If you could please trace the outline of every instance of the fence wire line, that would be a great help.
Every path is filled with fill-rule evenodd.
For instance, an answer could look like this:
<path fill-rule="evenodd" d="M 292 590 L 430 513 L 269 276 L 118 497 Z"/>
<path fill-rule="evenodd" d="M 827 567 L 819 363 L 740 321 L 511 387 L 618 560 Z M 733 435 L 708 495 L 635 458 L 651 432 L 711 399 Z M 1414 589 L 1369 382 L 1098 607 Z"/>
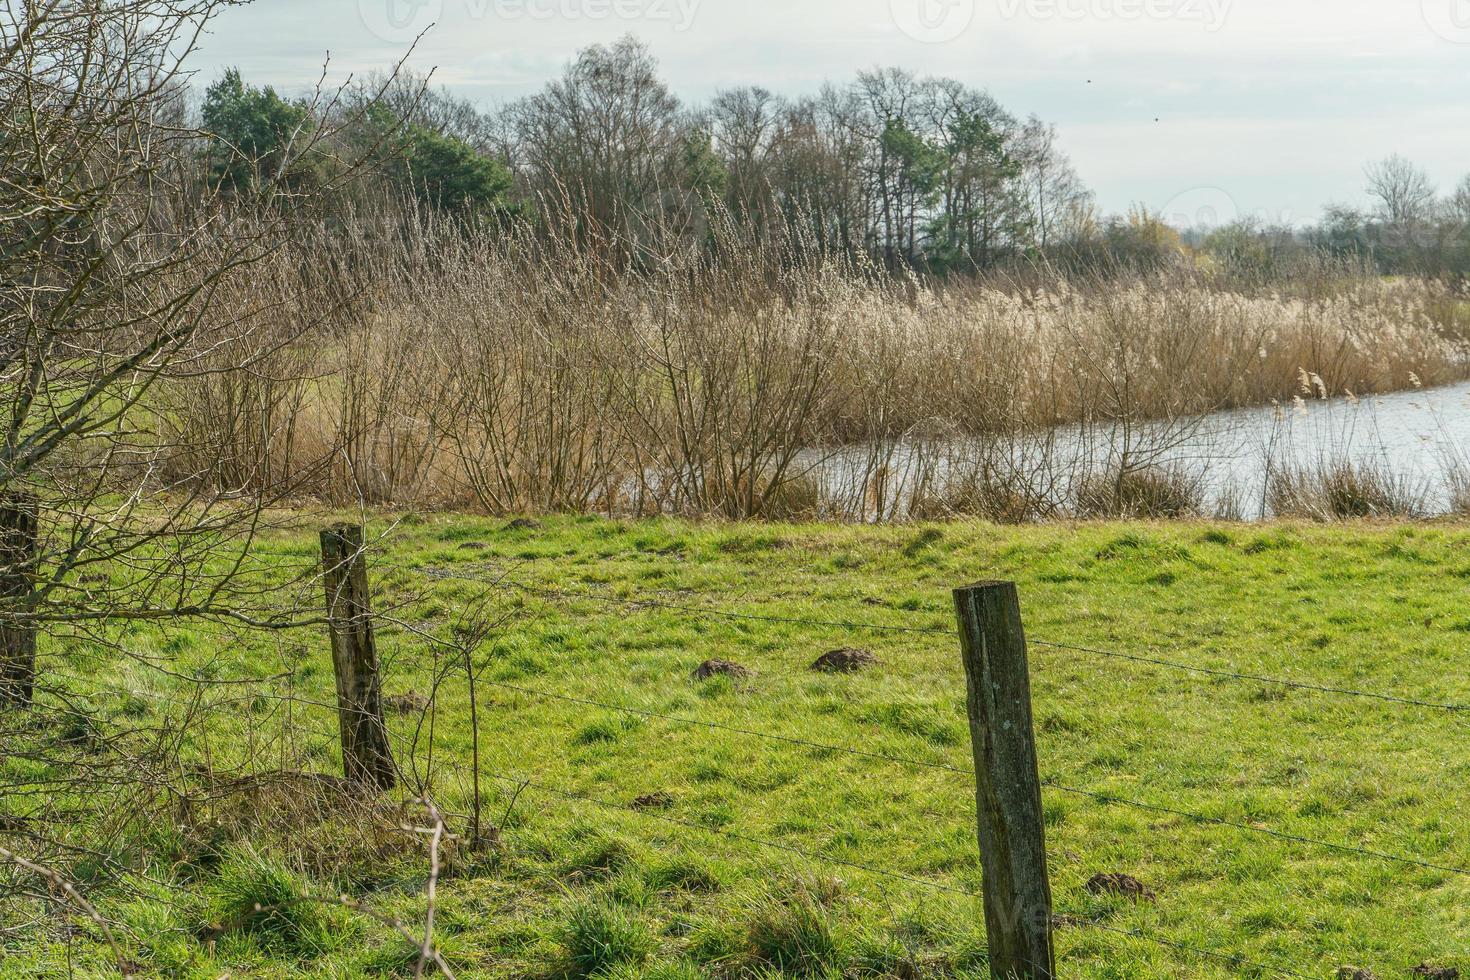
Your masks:
<path fill-rule="evenodd" d="M 906 882 L 982 901 L 982 897 L 971 891 L 911 875 L 835 858 L 792 845 L 729 831 L 567 791 L 525 779 L 489 774 L 495 779 L 586 804 L 623 811 L 659 821 L 789 853 L 818 862 Z M 533 586 L 503 578 L 499 583 L 527 593 L 561 601 L 583 599 L 615 604 L 627 608 L 654 608 L 725 619 L 909 634 L 953 636 L 953 631 L 944 629 L 754 614 L 654 600 L 640 600 Z M 898 764 L 971 775 L 968 769 L 783 736 L 531 689 L 496 681 L 482 682 L 526 695 L 561 700 L 604 709 Z M 1443 872 L 1470 875 L 1470 870 L 1279 832 L 1181 810 L 1068 787 L 1047 779 L 1043 785 L 1061 792 L 1086 797 L 1108 805 L 1120 805 L 1363 856 Z M 1147 664 L 1189 672 L 1251 681 L 1328 694 L 1351 696 L 1456 712 L 1470 710 L 1470 706 L 1435 702 L 1183 664 L 1172 661 L 1033 639 L 1033 645 Z M 1245 958 L 1150 936 L 1141 932 L 1082 920 L 1075 920 L 1088 927 L 1235 964 L 1271 971 L 1283 976 L 1303 977 L 1307 975 Z M 430 568 L 430 576 L 483 584 L 481 580 Z M 133 695 L 180 704 L 185 700 L 130 690 Z"/>
<path fill-rule="evenodd" d="M 656 599 L 639 599 L 599 594 L 594 591 L 539 587 L 504 577 L 496 583 L 530 594 L 559 601 L 583 599 L 620 606 L 625 609 L 654 608 L 716 618 L 884 633 L 896 633 L 954 637 L 956 631 L 948 629 L 835 620 L 820 620 L 731 611 L 709 606 L 674 603 Z M 1170 660 L 1116 652 L 1088 646 L 1061 643 L 1027 637 L 1029 645 L 1152 665 L 1187 672 L 1272 685 L 1330 695 L 1362 698 L 1450 712 L 1470 712 L 1470 704 L 1433 701 L 1241 672 L 1192 665 Z M 430 577 L 484 584 L 482 579 L 456 574 L 444 567 L 428 569 Z"/>
<path fill-rule="evenodd" d="M 545 691 L 481 677 L 478 682 L 527 696 L 593 707 L 625 714 L 831 752 L 893 764 L 973 776 L 972 769 L 813 741 L 790 736 L 757 731 L 705 720 L 672 715 L 570 695 Z M 1042 785 L 1062 793 L 1090 799 L 1109 806 L 1120 806 L 1186 819 L 1200 824 L 1224 827 L 1237 831 L 1407 866 L 1470 877 L 1470 868 L 1439 864 L 1421 859 L 1298 835 L 1163 805 L 1147 803 L 1106 793 L 1072 787 L 1048 778 Z M 1212 673 L 1221 672 L 1085 648 L 1031 641 L 1036 644 L 1083 652 Z M 263 696 L 271 700 L 299 703 L 334 710 L 341 706 L 297 695 L 274 692 Z M 196 701 L 137 690 L 126 690 L 128 694 L 160 702 L 194 706 Z M 65 679 L 80 682 L 81 678 L 61 674 Z M 1346 693 L 1312 686 L 1310 690 L 1327 690 L 1333 693 Z M 808 621 L 782 619 L 789 622 L 804 623 Z"/>
<path fill-rule="evenodd" d="M 1165 806 L 1140 802 L 1099 792 L 1072 788 L 1050 780 L 1042 780 L 1042 786 L 1068 794 L 1086 797 L 1107 805 L 1119 805 L 1157 813 L 1185 818 L 1196 822 L 1230 828 L 1243 832 L 1257 834 L 1285 841 L 1305 844 L 1363 857 L 1446 873 L 1470 876 L 1470 869 L 1449 865 L 1441 865 L 1414 858 L 1377 851 L 1352 845 L 1340 844 L 1241 823 Z"/>
<path fill-rule="evenodd" d="M 806 619 L 765 614 L 743 613 L 710 607 L 676 603 L 655 599 L 638 599 L 599 594 L 591 591 L 571 591 L 564 589 L 535 586 L 505 577 L 496 583 L 530 594 L 561 601 L 584 599 L 616 605 L 625 608 L 655 608 L 726 619 L 796 625 L 842 628 L 868 631 L 953 636 L 953 631 L 938 628 Z M 429 577 L 487 585 L 482 579 L 456 574 L 443 567 L 428 569 Z"/>
<path fill-rule="evenodd" d="M 1159 666 L 1182 671 L 1269 684 L 1319 693 L 1364 698 L 1394 703 L 1454 712 L 1470 712 L 1470 705 L 1454 703 L 1436 702 L 1406 697 L 1317 684 L 1192 665 L 1138 655 L 1120 653 L 1086 646 L 1032 639 L 1027 642 L 1037 646 Z"/>
<path fill-rule="evenodd" d="M 832 857 L 809 849 L 723 829 L 563 789 L 529 779 L 487 772 L 492 779 L 574 802 L 627 813 L 686 829 L 690 829 L 765 848 L 782 851 L 822 864 L 854 870 L 884 878 L 902 881 L 929 889 L 983 902 L 983 896 L 967 889 L 916 876 Z M 1164 947 L 1199 955 L 1235 965 L 1273 972 L 1277 975 L 1312 980 L 1316 978 L 1281 967 L 1247 958 L 1148 935 L 1140 931 L 1072 918 L 1066 922 L 1152 943 Z"/>
<path fill-rule="evenodd" d="M 704 720 L 672 715 L 575 696 L 539 690 L 509 683 L 481 678 L 478 682 L 529 696 L 560 701 L 688 726 L 706 728 L 759 739 L 806 747 L 899 765 L 940 771 L 974 777 L 973 769 L 802 739 L 792 736 L 767 733 Z M 1086 797 L 1107 805 L 1122 806 L 1185 818 L 1198 823 L 1224 827 L 1290 842 L 1305 844 L 1348 854 L 1470 877 L 1470 868 L 1440 865 L 1414 858 L 1282 832 L 1166 806 L 1141 802 L 1101 792 L 1079 789 L 1048 779 L 1043 781 L 1043 786 L 1071 795 Z"/>
<path fill-rule="evenodd" d="M 883 762 L 973 777 L 973 769 L 759 731 L 704 720 L 673 715 L 571 695 L 545 691 L 501 681 L 481 678 L 476 682 L 526 696 L 559 701 L 687 726 L 703 728 Z M 1470 868 L 1442 865 L 1420 859 L 1288 833 L 1158 804 L 1148 803 L 1097 791 L 1080 789 L 1046 778 L 1042 783 L 1044 787 L 1111 806 L 1120 806 L 1187 819 L 1197 823 L 1216 826 L 1377 860 L 1470 877 Z M 132 690 L 102 689 L 105 693 L 125 693 L 164 703 L 195 706 L 195 700 Z M 271 700 L 335 709 L 341 706 L 296 695 L 273 693 L 263 696 Z M 78 681 L 82 679 L 60 673 L 64 679 Z"/>

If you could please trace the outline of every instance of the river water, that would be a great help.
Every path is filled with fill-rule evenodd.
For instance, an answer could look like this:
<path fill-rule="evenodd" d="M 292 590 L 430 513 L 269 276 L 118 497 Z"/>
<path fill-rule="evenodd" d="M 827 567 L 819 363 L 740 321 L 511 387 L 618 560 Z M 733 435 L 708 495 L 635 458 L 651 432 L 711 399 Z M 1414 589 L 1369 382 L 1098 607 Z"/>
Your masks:
<path fill-rule="evenodd" d="M 1122 428 L 1067 426 L 1009 447 L 1007 456 L 1033 471 L 1040 467 L 1056 473 L 1104 470 L 1124 452 L 1136 464 L 1187 471 L 1199 480 L 1204 490 L 1205 512 L 1257 520 L 1265 514 L 1268 471 L 1290 467 L 1307 469 L 1349 461 L 1389 475 L 1426 516 L 1449 510 L 1453 473 L 1470 474 L 1470 381 L 1456 385 L 1359 398 L 1303 399 L 1278 405 L 1224 411 L 1194 419 Z M 872 507 L 871 479 L 874 450 L 855 447 L 824 457 L 814 468 L 831 498 L 867 496 Z M 905 496 L 926 468 L 923 460 L 934 452 L 902 447 L 885 449 L 887 471 L 898 474 L 891 496 Z M 977 453 L 962 443 L 949 443 L 939 463 L 929 461 L 929 477 L 939 483 Z"/>
<path fill-rule="evenodd" d="M 1421 499 L 1425 513 L 1442 513 L 1450 507 L 1452 473 L 1462 470 L 1470 448 L 1470 382 L 1439 388 L 1407 391 L 1358 399 L 1303 399 L 1286 405 L 1222 412 L 1204 418 L 1172 455 L 1186 465 L 1192 460 L 1203 467 L 1211 506 L 1230 493 L 1243 509 L 1242 516 L 1260 518 L 1269 466 L 1295 465 L 1309 469 L 1321 464 L 1349 460 L 1392 475 L 1410 494 Z"/>

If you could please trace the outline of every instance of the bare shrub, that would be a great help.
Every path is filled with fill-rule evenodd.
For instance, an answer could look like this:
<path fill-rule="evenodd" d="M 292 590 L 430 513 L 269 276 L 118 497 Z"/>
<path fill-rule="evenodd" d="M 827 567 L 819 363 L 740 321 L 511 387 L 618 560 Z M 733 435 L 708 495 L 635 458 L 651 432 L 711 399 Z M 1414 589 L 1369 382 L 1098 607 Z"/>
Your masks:
<path fill-rule="evenodd" d="M 1179 466 L 1114 470 L 1085 476 L 1074 489 L 1074 510 L 1082 518 L 1173 519 L 1198 516 L 1202 513 L 1205 494 L 1202 476 Z"/>
<path fill-rule="evenodd" d="M 1448 491 L 1448 512 L 1460 516 L 1470 514 L 1470 473 L 1461 462 L 1453 465 L 1446 465 L 1445 470 L 1446 483 Z"/>
<path fill-rule="evenodd" d="M 799 469 L 799 454 L 826 439 L 846 311 L 830 297 L 848 286 L 815 252 L 780 246 L 755 247 L 731 222 L 723 222 L 723 246 L 714 262 L 694 261 L 682 269 L 641 273 L 623 307 L 634 315 L 622 330 L 608 330 L 612 364 L 623 366 L 615 381 L 624 439 L 634 454 L 634 472 L 641 490 L 665 510 L 740 518 L 762 516 Z"/>
<path fill-rule="evenodd" d="M 1392 471 L 1384 461 L 1342 458 L 1318 461 L 1312 464 L 1273 464 L 1268 471 L 1266 501 L 1269 512 L 1280 517 L 1298 517 L 1321 521 L 1336 519 L 1403 517 L 1419 517 L 1426 512 L 1427 494 L 1423 481 Z"/>
<path fill-rule="evenodd" d="M 1043 485 L 1021 473 L 1000 471 L 988 465 L 981 465 L 916 494 L 909 509 L 909 517 L 922 521 L 943 520 L 958 517 L 974 517 L 1000 524 L 1021 524 L 1037 522 L 1054 515 L 1056 510 Z"/>

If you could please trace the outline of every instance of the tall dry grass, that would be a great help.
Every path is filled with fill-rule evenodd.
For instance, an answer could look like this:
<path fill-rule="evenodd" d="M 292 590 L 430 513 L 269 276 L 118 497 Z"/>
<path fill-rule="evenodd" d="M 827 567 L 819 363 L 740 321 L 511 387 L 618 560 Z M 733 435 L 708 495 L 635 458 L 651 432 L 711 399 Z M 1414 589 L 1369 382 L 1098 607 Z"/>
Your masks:
<path fill-rule="evenodd" d="M 833 257 L 799 238 L 762 239 L 716 215 L 703 246 L 649 244 L 617 250 L 553 221 L 481 228 L 385 209 L 283 251 L 266 271 L 236 284 L 225 308 L 270 304 L 299 336 L 300 320 L 312 320 L 307 342 L 219 352 L 216 368 L 167 391 L 164 415 L 186 435 L 179 465 L 245 490 L 309 471 L 313 490 L 328 501 L 474 507 L 490 512 L 684 513 L 742 518 L 809 515 L 868 520 L 970 510 L 1002 519 L 1042 519 L 1062 511 L 1172 513 L 1196 508 L 1195 492 L 1161 475 L 1159 461 L 1210 410 L 1290 399 L 1305 371 L 1330 392 L 1381 392 L 1466 378 L 1470 363 L 1439 286 L 1342 274 L 1299 289 L 1232 288 L 1189 270 L 1069 281 L 1046 275 L 945 284 L 889 275 Z M 1071 461 L 1053 458 L 1042 432 L 1071 425 L 1087 451 Z"/>
<path fill-rule="evenodd" d="M 1321 521 L 1366 518 L 1415 518 L 1428 513 L 1429 491 L 1424 480 L 1396 471 L 1384 461 L 1343 458 L 1324 459 L 1305 464 L 1271 466 L 1267 474 L 1266 499 L 1268 512 L 1277 517 L 1293 517 Z"/>

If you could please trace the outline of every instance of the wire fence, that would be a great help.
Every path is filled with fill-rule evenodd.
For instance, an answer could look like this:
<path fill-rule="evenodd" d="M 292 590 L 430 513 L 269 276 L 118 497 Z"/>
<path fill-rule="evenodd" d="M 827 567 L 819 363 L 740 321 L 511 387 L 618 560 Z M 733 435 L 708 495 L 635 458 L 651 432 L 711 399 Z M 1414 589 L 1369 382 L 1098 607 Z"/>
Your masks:
<path fill-rule="evenodd" d="M 694 621 L 717 620 L 830 630 L 957 639 L 955 630 L 930 625 L 791 616 L 732 609 L 718 603 L 728 598 L 695 592 L 701 601 L 671 601 L 660 597 L 618 595 L 607 590 L 543 586 L 522 580 L 508 573 L 443 566 L 400 570 L 427 576 L 432 581 L 460 581 L 561 605 L 592 602 L 627 612 L 658 610 Z M 803 737 L 789 732 L 693 717 L 611 699 L 557 691 L 481 675 L 475 684 L 545 702 L 572 705 L 693 730 L 712 731 L 762 743 L 798 747 L 884 765 L 956 775 L 956 790 L 973 788 L 974 766 L 917 758 Z M 562 787 L 537 776 L 486 771 L 486 778 L 577 806 L 625 812 L 650 821 L 796 857 L 819 864 L 979 901 L 981 896 L 968 888 L 868 863 L 852 861 L 786 841 L 744 833 Z M 1149 801 L 1043 778 L 1043 789 L 1100 804 L 1225 829 L 1246 838 L 1263 838 L 1361 859 L 1470 878 L 1470 867 L 1291 832 L 1261 824 L 1202 813 L 1180 805 Z M 1199 676 L 1279 687 L 1327 697 L 1364 699 L 1430 711 L 1458 714 L 1470 711 L 1470 705 L 1396 692 L 1368 690 L 1186 662 L 1182 652 L 1163 657 L 1032 638 L 1027 641 L 1035 647 Z M 1131 939 L 1243 969 L 1293 977 L 1309 976 L 1286 967 L 1089 919 L 1059 923 Z M 198 710 L 200 697 L 100 686 L 95 679 L 53 671 L 50 680 L 66 682 L 71 689 L 133 697 L 183 711 Z M 295 690 L 290 674 L 272 678 L 271 700 L 340 712 L 343 705 Z M 231 690 L 223 704 L 244 705 L 254 694 Z M 209 680 L 210 685 L 245 686 L 249 679 Z"/>
<path fill-rule="evenodd" d="M 903 624 L 885 624 L 848 620 L 816 619 L 734 611 L 710 605 L 695 605 L 648 598 L 631 598 L 592 591 L 537 586 L 507 577 L 494 579 L 494 584 L 553 601 L 588 601 L 615 605 L 627 610 L 658 609 L 698 617 L 875 633 L 913 634 L 954 638 L 954 629 Z M 1171 660 L 1027 637 L 1030 645 L 1162 667 L 1187 673 L 1219 677 L 1317 693 L 1360 698 L 1453 712 L 1470 712 L 1470 704 L 1442 702 L 1389 693 L 1361 690 L 1287 678 L 1208 667 Z M 432 567 L 424 571 L 432 578 L 487 584 L 485 579 L 457 574 L 443 567 Z"/>
<path fill-rule="evenodd" d="M 811 618 L 734 610 L 707 602 L 670 601 L 660 598 L 620 596 L 603 591 L 540 586 L 501 574 L 493 579 L 494 585 L 554 603 L 595 602 L 631 612 L 651 609 L 691 618 L 774 624 L 814 629 L 956 638 L 955 630 L 905 623 L 880 623 L 847 619 Z M 1247 837 L 1266 838 L 1363 859 L 1470 878 L 1470 868 L 1372 848 L 1297 834 L 1255 823 L 1246 823 L 1183 808 L 1074 786 L 1049 778 L 1041 780 L 1044 789 L 1093 801 L 1098 804 L 1182 819 L 1194 824 L 1224 828 Z M 701 728 L 765 742 L 793 745 L 890 765 L 946 772 L 973 780 L 974 768 L 817 741 L 788 734 L 682 716 L 612 701 L 541 689 L 501 680 L 485 679 L 481 683 L 527 697 L 566 703 L 691 728 Z M 1188 663 L 1178 659 L 1123 652 L 1029 637 L 1033 646 L 1203 676 L 1301 691 L 1323 696 L 1364 699 L 1441 712 L 1458 713 L 1470 711 L 1470 705 Z M 812 861 L 977 899 L 981 896 L 968 889 L 874 866 L 854 863 L 779 841 L 740 834 L 555 787 L 534 779 L 497 774 L 495 778 L 579 804 L 634 813 L 641 817 L 800 856 Z M 1309 976 L 1286 967 L 1089 920 L 1075 925 L 1123 936 L 1234 966 L 1292 977 Z M 486 584 L 486 579 L 441 567 L 426 570 L 431 578 Z"/>

